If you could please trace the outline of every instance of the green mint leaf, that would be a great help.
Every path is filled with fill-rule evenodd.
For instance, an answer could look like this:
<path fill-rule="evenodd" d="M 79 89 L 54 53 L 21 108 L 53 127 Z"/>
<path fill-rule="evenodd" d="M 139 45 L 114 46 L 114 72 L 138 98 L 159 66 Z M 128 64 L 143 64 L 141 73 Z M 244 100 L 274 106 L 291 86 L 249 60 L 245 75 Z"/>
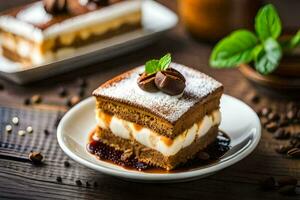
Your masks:
<path fill-rule="evenodd" d="M 220 41 L 214 48 L 211 55 L 210 60 L 210 64 L 212 67 L 219 68 L 226 68 L 238 66 L 240 64 L 244 63 L 248 63 L 253 60 L 253 50 L 256 46 L 258 44 L 258 40 L 255 35 L 251 32 L 246 30 L 239 30 L 234 32 Z"/>
<path fill-rule="evenodd" d="M 160 70 L 159 63 L 159 61 L 157 60 L 152 59 L 154 60 L 147 61 L 145 65 L 145 72 L 148 74 L 153 74 Z"/>
<path fill-rule="evenodd" d="M 297 35 L 294 35 L 291 39 L 289 43 L 289 48 L 293 49 L 294 48 L 298 47 L 300 44 L 300 30 L 295 34 Z"/>
<path fill-rule="evenodd" d="M 159 60 L 160 70 L 166 70 L 169 66 L 171 62 L 171 55 L 172 54 L 168 53 Z"/>
<path fill-rule="evenodd" d="M 271 38 L 270 38 L 266 40 L 263 45 L 263 48 L 257 48 L 257 53 L 255 59 L 255 67 L 258 72 L 264 75 L 268 74 L 272 72 L 276 69 L 279 64 L 280 60 L 282 56 L 282 52 L 281 48 L 279 44 L 275 39 Z"/>
<path fill-rule="evenodd" d="M 262 40 L 263 41 L 271 37 L 275 39 L 276 39 L 280 36 L 282 27 L 281 26 L 281 21 L 279 16 L 274 6 L 270 4 L 267 5 L 260 9 L 255 19 L 255 29 L 261 41 Z"/>

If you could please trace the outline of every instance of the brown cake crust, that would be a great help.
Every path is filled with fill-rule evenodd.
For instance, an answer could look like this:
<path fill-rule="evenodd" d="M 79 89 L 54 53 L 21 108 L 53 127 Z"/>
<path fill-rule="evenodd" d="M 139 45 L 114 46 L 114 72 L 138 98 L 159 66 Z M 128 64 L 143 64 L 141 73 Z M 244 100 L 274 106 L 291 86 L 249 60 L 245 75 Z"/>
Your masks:
<path fill-rule="evenodd" d="M 107 129 L 102 129 L 98 126 L 95 133 L 102 142 L 118 150 L 124 151 L 128 150 L 132 150 L 133 153 L 139 161 L 143 162 L 159 167 L 169 170 L 173 169 L 180 164 L 185 162 L 195 157 L 196 154 L 205 148 L 215 140 L 217 136 L 218 132 L 218 126 L 214 126 L 202 137 L 197 139 L 190 145 L 182 149 L 174 155 L 170 156 L 165 156 L 159 152 L 153 149 L 147 147 L 139 143 L 133 139 L 129 140 L 118 137 L 111 133 L 111 131 Z"/>
<path fill-rule="evenodd" d="M 136 123 L 168 137 L 173 138 L 192 126 L 196 122 L 200 121 L 206 115 L 219 108 L 220 99 L 223 92 L 223 86 L 218 82 L 200 72 L 184 66 L 173 63 L 170 66 L 182 72 L 187 80 L 187 87 L 181 97 L 171 97 L 167 95 L 161 97 L 162 101 L 166 98 L 170 98 L 164 102 L 150 103 L 148 102 L 155 99 L 155 94 L 149 93 L 144 93 L 138 94 L 140 89 L 131 85 L 137 85 L 135 80 L 144 68 L 143 66 L 134 69 L 124 73 L 110 80 L 103 84 L 97 89 L 93 93 L 97 100 L 96 109 L 114 115 L 124 120 Z M 142 98 L 147 94 L 149 98 L 139 102 L 139 97 Z M 125 80 L 129 82 L 128 86 L 132 88 L 127 88 L 123 85 Z M 197 85 L 196 81 L 200 81 L 201 82 Z M 137 97 L 132 98 L 133 94 Z M 117 93 L 120 90 L 121 95 Z M 203 89 L 200 87 L 208 87 Z"/>

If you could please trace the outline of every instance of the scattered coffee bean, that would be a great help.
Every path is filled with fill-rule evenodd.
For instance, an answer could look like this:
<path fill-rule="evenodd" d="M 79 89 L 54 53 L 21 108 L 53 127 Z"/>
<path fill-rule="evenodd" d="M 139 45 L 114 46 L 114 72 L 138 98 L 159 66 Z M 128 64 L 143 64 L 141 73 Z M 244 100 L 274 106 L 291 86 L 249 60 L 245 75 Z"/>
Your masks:
<path fill-rule="evenodd" d="M 4 85 L 0 83 L 0 91 L 4 90 L 5 89 Z"/>
<path fill-rule="evenodd" d="M 29 125 L 26 129 L 26 132 L 29 133 L 33 133 L 33 128 L 30 126 Z"/>
<path fill-rule="evenodd" d="M 75 182 L 77 186 L 81 186 L 82 184 L 81 180 L 77 179 L 79 180 L 76 180 Z"/>
<path fill-rule="evenodd" d="M 300 158 L 300 148 L 293 148 L 287 152 L 287 154 L 289 157 L 296 158 Z"/>
<path fill-rule="evenodd" d="M 39 152 L 31 152 L 29 155 L 29 160 L 33 162 L 33 164 L 41 164 L 41 163 L 43 159 L 43 155 Z"/>
<path fill-rule="evenodd" d="M 274 112 L 272 112 L 268 114 L 267 117 L 270 121 L 275 121 L 279 120 L 280 116 L 276 113 Z"/>
<path fill-rule="evenodd" d="M 199 152 L 198 154 L 198 158 L 201 160 L 205 160 L 203 161 L 208 160 L 209 160 L 210 156 L 208 153 L 204 152 Z"/>
<path fill-rule="evenodd" d="M 8 125 L 5 126 L 5 129 L 6 133 L 11 133 L 12 131 L 12 126 L 8 124 Z"/>
<path fill-rule="evenodd" d="M 58 93 L 60 97 L 64 97 L 67 96 L 68 93 L 65 87 L 60 87 Z"/>
<path fill-rule="evenodd" d="M 96 182 L 94 182 L 93 185 L 94 187 L 98 187 L 98 183 Z"/>
<path fill-rule="evenodd" d="M 81 87 L 86 87 L 87 85 L 87 81 L 84 79 L 79 79 L 78 81 L 78 85 Z"/>
<path fill-rule="evenodd" d="M 290 136 L 290 132 L 287 131 L 281 128 L 279 129 L 275 132 L 273 137 L 276 139 L 288 139 Z"/>
<path fill-rule="evenodd" d="M 57 176 L 56 179 L 57 182 L 61 183 L 62 182 L 62 178 L 59 176 Z"/>
<path fill-rule="evenodd" d="M 265 178 L 264 180 L 262 180 L 260 184 L 261 184 L 262 189 L 267 190 L 271 190 L 275 188 L 276 182 L 274 178 L 275 177 L 269 177 Z"/>
<path fill-rule="evenodd" d="M 289 121 L 286 119 L 280 119 L 279 122 L 279 126 L 281 127 L 285 127 L 289 125 Z"/>
<path fill-rule="evenodd" d="M 68 161 L 64 161 L 64 166 L 66 167 L 70 167 L 70 163 Z"/>
<path fill-rule="evenodd" d="M 45 135 L 49 135 L 50 133 L 51 132 L 47 129 L 45 129 L 44 132 Z"/>
<path fill-rule="evenodd" d="M 75 96 L 71 97 L 69 100 L 68 98 L 67 105 L 67 106 L 72 107 L 78 103 L 80 102 L 80 97 L 78 96 Z"/>
<path fill-rule="evenodd" d="M 39 95 L 33 95 L 31 98 L 31 102 L 35 104 L 38 104 L 42 102 L 42 97 Z"/>
<path fill-rule="evenodd" d="M 276 131 L 278 127 L 276 123 L 274 122 L 270 122 L 272 123 L 268 123 L 265 128 L 266 128 L 266 130 L 272 133 Z"/>
<path fill-rule="evenodd" d="M 255 105 L 256 104 L 260 102 L 260 97 L 256 94 L 255 94 L 251 96 L 251 103 L 252 101 Z"/>
<path fill-rule="evenodd" d="M 295 114 L 294 110 L 289 110 L 286 114 L 287 119 L 291 121 L 295 119 L 293 118 L 296 118 L 296 112 Z"/>
<path fill-rule="evenodd" d="M 269 122 L 270 121 L 266 118 L 264 117 L 262 118 L 261 119 L 261 123 L 265 128 L 266 126 Z"/>
<path fill-rule="evenodd" d="M 31 103 L 29 98 L 25 98 L 23 102 L 24 105 L 30 105 L 30 103 Z"/>
<path fill-rule="evenodd" d="M 18 125 L 19 123 L 19 118 L 18 117 L 14 117 L 12 118 L 12 122 L 14 125 Z"/>
<path fill-rule="evenodd" d="M 275 148 L 275 151 L 280 154 L 285 154 L 294 147 L 291 145 L 280 145 L 279 147 Z"/>
<path fill-rule="evenodd" d="M 278 178 L 278 182 L 277 180 L 278 184 L 280 187 L 288 185 L 297 185 L 297 181 L 298 182 L 296 178 L 295 177 L 287 176 L 288 177 L 283 177 L 279 179 Z"/>
<path fill-rule="evenodd" d="M 18 133 L 18 135 L 23 136 L 27 133 L 26 132 L 25 130 L 19 130 Z"/>
<path fill-rule="evenodd" d="M 297 138 L 292 138 L 290 141 L 290 145 L 294 147 L 299 148 L 300 146 L 300 140 Z"/>
<path fill-rule="evenodd" d="M 297 194 L 295 192 L 296 187 L 293 185 L 287 185 L 282 187 L 277 191 L 281 194 L 286 195 L 293 195 Z"/>

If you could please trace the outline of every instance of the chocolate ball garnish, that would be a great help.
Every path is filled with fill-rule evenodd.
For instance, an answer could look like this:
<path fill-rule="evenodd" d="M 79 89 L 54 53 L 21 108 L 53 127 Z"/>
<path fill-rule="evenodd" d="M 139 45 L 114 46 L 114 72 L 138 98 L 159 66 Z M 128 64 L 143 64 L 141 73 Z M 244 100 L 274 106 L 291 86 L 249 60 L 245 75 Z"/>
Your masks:
<path fill-rule="evenodd" d="M 43 0 L 44 7 L 47 13 L 48 12 L 50 14 L 54 15 L 61 14 L 67 11 L 67 0 Z"/>
<path fill-rule="evenodd" d="M 155 84 L 154 79 L 155 81 L 155 75 L 157 74 L 149 74 L 151 75 L 144 73 L 143 74 L 142 73 L 138 79 L 138 86 L 143 90 L 149 92 L 154 92 L 158 91 L 158 90 Z"/>
<path fill-rule="evenodd" d="M 167 70 L 157 72 L 156 76 L 155 77 L 155 84 L 157 87 L 159 89 L 165 93 L 169 94 L 170 95 L 178 95 L 182 93 L 183 92 L 186 85 L 185 84 L 186 81 L 183 75 L 178 71 L 172 68 L 165 69 Z"/>

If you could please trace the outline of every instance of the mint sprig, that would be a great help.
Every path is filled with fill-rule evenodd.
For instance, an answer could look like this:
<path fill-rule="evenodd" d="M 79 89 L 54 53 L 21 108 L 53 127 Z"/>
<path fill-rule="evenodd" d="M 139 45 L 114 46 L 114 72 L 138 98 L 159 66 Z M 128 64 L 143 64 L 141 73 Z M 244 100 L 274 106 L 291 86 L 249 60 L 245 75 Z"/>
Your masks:
<path fill-rule="evenodd" d="M 268 74 L 274 71 L 278 66 L 282 57 L 283 51 L 288 52 L 300 46 L 300 30 L 289 41 L 279 42 L 278 39 L 282 31 L 281 20 L 274 6 L 269 4 L 260 9 L 255 19 L 255 28 L 256 34 L 246 30 L 239 30 L 235 31 L 228 36 L 219 41 L 212 51 L 210 58 L 210 66 L 217 68 L 229 68 L 238 66 L 247 63 L 254 62 L 254 66 L 257 71 L 262 74 Z"/>
<path fill-rule="evenodd" d="M 145 72 L 148 74 L 153 74 L 159 72 L 157 71 L 162 71 L 167 69 L 169 66 L 171 62 L 171 54 L 169 53 L 167 54 L 158 60 L 157 59 L 153 59 L 146 62 L 145 67 Z"/>

